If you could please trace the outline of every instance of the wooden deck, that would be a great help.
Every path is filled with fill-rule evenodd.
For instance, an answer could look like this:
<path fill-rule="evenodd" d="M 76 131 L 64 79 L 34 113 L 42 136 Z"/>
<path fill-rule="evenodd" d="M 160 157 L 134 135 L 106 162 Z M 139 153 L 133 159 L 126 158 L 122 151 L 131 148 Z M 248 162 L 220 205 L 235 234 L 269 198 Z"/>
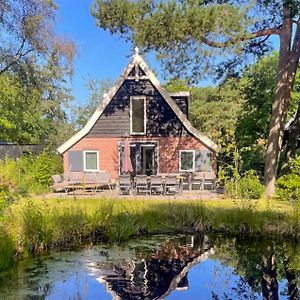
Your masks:
<path fill-rule="evenodd" d="M 200 200 L 219 199 L 223 197 L 223 192 L 220 190 L 216 191 L 206 190 L 202 191 L 196 190 L 184 190 L 182 194 L 172 195 L 145 195 L 141 194 L 135 195 L 118 195 L 117 190 L 108 191 L 110 190 L 104 190 L 94 193 L 95 192 L 76 191 L 73 194 L 72 192 L 68 195 L 62 192 L 48 193 L 42 196 L 46 199 L 55 198 L 74 198 L 72 197 L 81 198 L 104 198 L 102 197 L 108 198 L 131 199 L 145 199 L 149 200 L 154 199 L 158 200 L 159 199 L 165 200 L 169 199 L 172 200 L 176 199 L 183 200 Z"/>

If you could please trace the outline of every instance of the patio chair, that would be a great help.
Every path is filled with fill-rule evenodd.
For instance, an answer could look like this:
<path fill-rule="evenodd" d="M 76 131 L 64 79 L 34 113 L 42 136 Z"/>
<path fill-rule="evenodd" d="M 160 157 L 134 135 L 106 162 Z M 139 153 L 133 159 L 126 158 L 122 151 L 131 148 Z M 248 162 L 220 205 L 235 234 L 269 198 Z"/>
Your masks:
<path fill-rule="evenodd" d="M 111 182 L 111 176 L 109 172 L 105 171 L 102 171 L 95 173 L 95 179 L 96 191 L 100 189 L 99 188 L 107 186 L 111 192 L 112 191 Z"/>
<path fill-rule="evenodd" d="M 164 191 L 163 183 L 162 178 L 162 176 L 156 175 L 151 175 L 150 178 L 150 192 L 151 196 L 153 193 L 155 194 L 159 193 L 158 194 L 162 195 Z"/>
<path fill-rule="evenodd" d="M 135 193 L 138 194 L 140 192 L 147 194 L 148 194 L 148 185 L 147 176 L 145 175 L 136 175 L 135 180 Z"/>
<path fill-rule="evenodd" d="M 128 193 L 130 196 L 132 192 L 132 184 L 130 175 L 120 175 L 118 179 L 118 194 L 120 195 L 124 192 Z"/>
<path fill-rule="evenodd" d="M 199 191 L 200 190 L 203 190 L 204 186 L 204 181 L 205 175 L 202 173 L 194 173 L 192 174 L 191 183 L 191 188 L 192 190 L 194 186 L 198 186 Z"/>
<path fill-rule="evenodd" d="M 166 195 L 173 194 L 178 194 L 179 192 L 179 187 L 178 183 L 177 178 L 176 176 L 166 176 L 165 181 L 165 193 Z"/>
<path fill-rule="evenodd" d="M 182 187 L 184 190 L 188 189 L 186 190 L 191 190 L 192 186 L 191 184 L 192 182 L 191 177 L 192 177 L 191 173 L 183 173 L 181 174 L 182 178 Z"/>
<path fill-rule="evenodd" d="M 212 172 L 204 172 L 203 189 L 204 190 L 206 186 L 209 186 L 211 190 L 215 190 L 216 188 L 216 182 L 217 180 L 215 172 L 211 171 Z"/>

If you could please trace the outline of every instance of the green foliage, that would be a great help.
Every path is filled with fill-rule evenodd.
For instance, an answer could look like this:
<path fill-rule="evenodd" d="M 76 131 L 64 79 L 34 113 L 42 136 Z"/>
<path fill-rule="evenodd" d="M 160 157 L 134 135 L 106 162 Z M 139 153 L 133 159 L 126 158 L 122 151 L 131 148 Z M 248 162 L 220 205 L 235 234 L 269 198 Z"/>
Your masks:
<path fill-rule="evenodd" d="M 192 123 L 197 129 L 211 137 L 216 139 L 221 138 L 222 134 L 227 131 L 227 132 L 235 130 L 237 120 L 240 113 L 242 102 L 243 104 L 243 95 L 239 92 L 238 80 L 232 79 L 227 81 L 223 84 L 217 87 L 198 88 L 196 87 L 191 88 L 192 98 L 192 102 L 190 108 L 190 119 Z"/>
<path fill-rule="evenodd" d="M 270 207 L 259 209 L 257 205 L 258 201 L 248 200 L 234 201 L 223 205 L 228 200 L 216 201 L 201 201 L 193 202 L 189 201 L 171 200 L 167 201 L 157 200 L 148 201 L 136 199 L 134 206 L 130 200 L 115 199 L 73 199 L 56 199 L 40 200 L 36 199 L 31 201 L 25 200 L 13 204 L 5 210 L 5 217 L 3 221 L 3 227 L 0 227 L 0 251 L 4 251 L 7 259 L 2 261 L 2 254 L 0 258 L 0 265 L 4 262 L 13 262 L 13 254 L 17 253 L 19 257 L 32 253 L 41 253 L 49 250 L 64 249 L 87 243 L 103 241 L 115 243 L 120 243 L 132 238 L 150 234 L 204 231 L 211 231 L 245 235 L 265 236 L 269 234 L 273 236 L 284 234 L 288 236 L 299 238 L 299 210 L 290 210 L 286 208 L 284 211 L 274 210 Z M 253 195 L 248 186 L 256 187 L 254 175 L 250 173 L 244 181 L 245 193 Z M 279 204 L 273 200 L 272 206 Z M 6 231 L 1 231 L 4 227 Z"/>
<path fill-rule="evenodd" d="M 262 56 L 272 48 L 267 39 L 256 44 L 256 40 L 249 42 L 254 37 L 251 33 L 257 29 L 278 28 L 282 22 L 282 11 L 283 1 L 217 1 L 213 0 L 203 1 L 194 0 L 190 1 L 152 1 L 140 0 L 136 1 L 124 0 L 109 1 L 105 0 L 95 0 L 92 9 L 92 14 L 95 18 L 98 26 L 114 34 L 118 34 L 127 40 L 131 41 L 146 51 L 153 50 L 157 52 L 159 58 L 163 61 L 165 68 L 173 77 L 192 78 L 197 81 L 215 72 L 215 65 L 220 66 L 220 75 L 238 73 L 242 66 L 250 62 L 247 58 L 253 60 L 253 55 Z M 289 1 L 289 6 L 292 11 L 293 18 L 299 15 L 299 4 L 297 0 Z"/>
<path fill-rule="evenodd" d="M 36 205 L 32 201 L 28 201 L 24 207 L 22 211 L 22 218 L 23 216 L 22 225 L 22 235 L 24 240 L 23 242 L 26 248 L 30 252 L 40 252 L 47 248 L 52 240 L 52 235 L 53 233 L 49 223 L 49 217 L 47 212 L 43 211 L 41 207 Z"/>
<path fill-rule="evenodd" d="M 243 75 L 240 81 L 240 87 L 245 99 L 237 125 L 237 138 L 239 147 L 250 146 L 256 144 L 258 140 L 266 140 L 268 135 L 270 117 L 271 117 L 270 113 L 274 97 L 276 82 L 276 78 L 278 59 L 278 53 L 274 51 L 274 53 L 260 60 L 254 65 L 250 66 Z"/>
<path fill-rule="evenodd" d="M 261 198 L 261 197 L 264 192 L 264 187 L 261 183 L 258 177 L 253 170 L 249 170 L 245 175 L 240 178 L 239 177 L 235 178 L 232 180 L 227 180 L 225 183 L 225 190 L 227 194 L 231 197 L 235 199 L 257 199 Z"/>
<path fill-rule="evenodd" d="M 10 183 L 10 185 L 14 187 L 14 191 L 23 194 L 34 193 L 39 194 L 46 191 L 52 182 L 51 175 L 58 173 L 62 173 L 63 166 L 61 157 L 56 154 L 43 152 L 37 156 L 35 155 L 23 155 L 19 160 L 7 159 L 0 162 L 0 171 L 2 175 L 4 181 Z"/>
<path fill-rule="evenodd" d="M 277 188 L 276 192 L 279 199 L 289 201 L 295 201 L 300 200 L 300 155 L 298 155 L 295 159 L 290 162 L 288 166 L 288 173 L 280 177 L 277 181 Z"/>
<path fill-rule="evenodd" d="M 241 179 L 239 185 L 239 190 L 240 196 L 241 198 L 252 199 L 259 199 L 262 195 L 264 192 L 264 187 L 261 183 L 259 179 L 255 174 L 256 173 L 252 171 L 248 171 Z"/>
<path fill-rule="evenodd" d="M 73 107 L 72 115 L 72 119 L 73 127 L 77 129 L 81 129 L 84 126 L 100 104 L 102 100 L 104 94 L 109 91 L 109 90 L 113 85 L 113 81 L 109 79 L 104 80 L 91 80 L 87 83 L 87 87 L 90 92 L 88 100 L 86 104 L 79 106 Z"/>
<path fill-rule="evenodd" d="M 40 139 L 44 124 L 42 118 L 42 113 L 40 101 L 41 93 L 35 88 L 24 86 L 18 77 L 5 74 L 1 74 L 0 77 L 0 140 L 1 140 L 26 144 L 27 143 L 31 144 L 38 143 Z"/>
<path fill-rule="evenodd" d="M 15 246 L 13 241 L 10 235 L 7 233 L 2 224 L 0 224 L 0 271 L 8 268 L 12 265 L 14 261 L 13 258 L 14 258 Z"/>
<path fill-rule="evenodd" d="M 0 176 L 0 221 L 1 219 L 1 214 L 4 208 L 10 204 L 12 201 L 18 197 L 16 186 L 14 184 L 14 183 L 2 176 Z"/>
<path fill-rule="evenodd" d="M 273 52 L 272 54 L 260 60 L 254 65 L 250 66 L 244 73 L 239 81 L 239 89 L 243 96 L 244 102 L 241 108 L 236 128 L 236 136 L 237 146 L 240 150 L 241 160 L 241 173 L 254 168 L 260 176 L 263 176 L 264 168 L 266 142 L 268 137 L 269 132 L 270 114 L 275 93 L 278 58 L 278 52 Z M 291 105 L 289 111 L 289 117 L 293 116 L 297 108 L 299 101 L 298 85 L 300 84 L 300 77 L 297 75 L 294 89 L 292 95 Z"/>
<path fill-rule="evenodd" d="M 92 10 L 92 15 L 96 18 L 98 26 L 113 33 L 117 33 L 146 50 L 155 50 L 164 61 L 166 69 L 172 74 L 180 75 L 182 77 L 188 76 L 198 80 L 204 77 L 214 69 L 209 68 L 209 61 L 213 63 L 211 59 L 214 54 L 219 54 L 221 58 L 230 56 L 228 49 L 223 47 L 221 48 L 209 49 L 203 45 L 203 41 L 201 37 L 207 34 L 214 36 L 221 37 L 225 40 L 233 36 L 239 41 L 239 37 L 247 35 L 246 27 L 253 18 L 247 15 L 249 5 L 240 4 L 237 6 L 226 3 L 222 5 L 215 4 L 205 5 L 205 1 L 158 1 L 160 2 L 141 0 L 137 1 L 121 0 L 112 1 L 96 0 Z M 240 52 L 241 47 L 232 43 L 227 47 L 236 54 Z"/>
<path fill-rule="evenodd" d="M 0 140 L 22 144 L 41 144 L 51 150 L 57 148 L 73 131 L 67 120 L 65 109 L 72 98 L 70 94 L 69 79 L 72 72 L 72 62 L 75 51 L 75 45 L 62 36 L 58 36 L 54 29 L 56 20 L 55 16 L 57 8 L 53 1 L 35 0 L 20 1 L 10 0 L 1 1 L 0 27 Z"/>
<path fill-rule="evenodd" d="M 87 214 L 84 210 L 77 207 L 69 207 L 71 208 L 66 208 L 61 211 L 53 210 L 51 214 L 51 221 L 53 233 L 53 241 L 51 241 L 54 247 L 59 247 L 63 248 L 73 243 L 78 244 L 85 240 L 88 235 L 90 235 L 90 230 L 88 226 L 89 219 Z"/>
<path fill-rule="evenodd" d="M 231 176 L 233 172 L 232 168 L 234 159 L 234 155 L 236 147 L 235 134 L 236 123 L 240 113 L 241 107 L 243 103 L 243 96 L 239 89 L 239 81 L 236 79 L 229 79 L 221 85 L 217 87 L 210 87 L 204 88 L 193 86 L 187 86 L 185 81 L 177 80 L 173 80 L 166 85 L 167 91 L 177 92 L 181 90 L 190 91 L 192 95 L 192 102 L 189 109 L 189 118 L 194 127 L 216 141 L 221 150 L 218 154 L 218 167 L 224 171 L 226 175 Z"/>

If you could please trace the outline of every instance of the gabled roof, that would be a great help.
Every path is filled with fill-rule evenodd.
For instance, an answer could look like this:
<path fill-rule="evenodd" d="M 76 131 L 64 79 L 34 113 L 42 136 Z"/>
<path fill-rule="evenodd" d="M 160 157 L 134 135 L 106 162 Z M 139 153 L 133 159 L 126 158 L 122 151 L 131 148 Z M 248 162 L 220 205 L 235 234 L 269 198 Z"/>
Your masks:
<path fill-rule="evenodd" d="M 135 66 L 136 70 L 139 66 L 149 80 L 162 96 L 177 116 L 184 126 L 187 131 L 199 140 L 209 148 L 214 151 L 218 151 L 218 147 L 212 140 L 207 137 L 203 135 L 195 128 L 192 125 L 187 118 L 164 88 L 161 85 L 159 81 L 153 72 L 149 68 L 145 61 L 138 53 L 137 50 L 131 61 L 123 71 L 121 75 L 116 83 L 109 91 L 109 92 L 103 95 L 103 99 L 98 107 L 92 116 L 84 127 L 73 136 L 66 142 L 57 149 L 59 153 L 63 153 L 69 149 L 86 135 L 87 135 L 104 111 L 105 109 L 129 75 L 131 71 Z M 135 80 L 138 80 L 137 76 Z"/>

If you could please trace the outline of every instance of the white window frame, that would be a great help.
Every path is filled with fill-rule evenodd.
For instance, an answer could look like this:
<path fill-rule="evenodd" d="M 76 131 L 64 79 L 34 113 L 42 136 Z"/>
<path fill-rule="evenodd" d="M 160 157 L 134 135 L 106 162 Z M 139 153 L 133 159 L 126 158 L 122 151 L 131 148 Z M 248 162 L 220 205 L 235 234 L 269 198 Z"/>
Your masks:
<path fill-rule="evenodd" d="M 195 168 L 195 150 L 179 150 L 179 171 L 182 172 L 194 172 Z M 193 165 L 192 169 L 186 170 L 182 170 L 181 165 L 181 154 L 182 152 L 186 152 L 193 153 Z"/>
<path fill-rule="evenodd" d="M 146 114 L 146 97 L 144 96 L 131 96 L 130 99 L 130 134 L 135 135 L 145 135 L 146 133 L 146 125 L 147 121 Z M 142 132 L 133 132 L 132 127 L 132 99 L 142 99 L 144 102 L 144 131 Z"/>
<path fill-rule="evenodd" d="M 84 150 L 83 153 L 83 166 L 84 172 L 98 172 L 99 170 L 99 151 L 97 150 Z M 87 169 L 86 166 L 86 153 L 96 153 L 97 157 L 97 169 Z"/>

